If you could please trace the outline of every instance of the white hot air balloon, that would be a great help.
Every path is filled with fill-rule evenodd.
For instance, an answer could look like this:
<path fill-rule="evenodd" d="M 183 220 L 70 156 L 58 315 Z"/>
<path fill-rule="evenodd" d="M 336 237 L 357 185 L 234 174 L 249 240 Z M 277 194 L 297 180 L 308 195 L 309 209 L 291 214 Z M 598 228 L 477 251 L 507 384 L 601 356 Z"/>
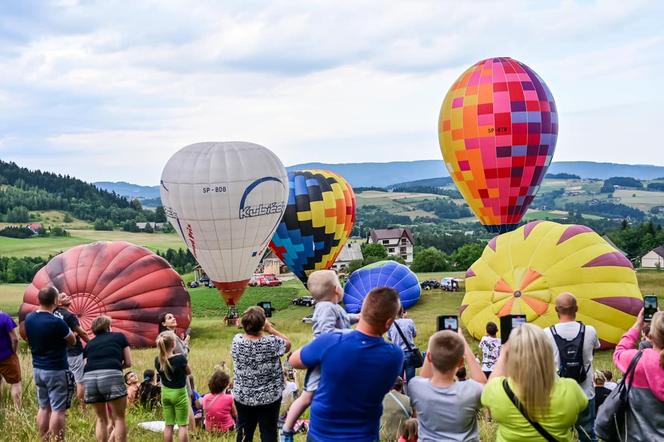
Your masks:
<path fill-rule="evenodd" d="M 161 198 L 167 218 L 203 269 L 214 283 L 231 309 L 231 315 L 236 313 L 235 307 L 281 219 L 288 195 L 288 182 L 286 170 L 277 156 L 265 147 L 247 142 L 204 142 L 186 146 L 174 154 L 165 165 L 161 179 Z"/>

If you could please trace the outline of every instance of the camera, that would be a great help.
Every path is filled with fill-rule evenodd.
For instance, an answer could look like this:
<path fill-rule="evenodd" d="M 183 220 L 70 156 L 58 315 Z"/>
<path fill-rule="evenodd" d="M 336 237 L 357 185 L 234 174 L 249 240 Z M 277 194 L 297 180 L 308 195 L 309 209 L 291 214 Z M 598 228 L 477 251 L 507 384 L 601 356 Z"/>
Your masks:
<path fill-rule="evenodd" d="M 264 311 L 265 312 L 265 316 L 268 318 L 272 317 L 272 314 L 275 309 L 272 307 L 272 303 L 269 301 L 262 301 L 257 304 L 257 306 L 261 307 Z"/>

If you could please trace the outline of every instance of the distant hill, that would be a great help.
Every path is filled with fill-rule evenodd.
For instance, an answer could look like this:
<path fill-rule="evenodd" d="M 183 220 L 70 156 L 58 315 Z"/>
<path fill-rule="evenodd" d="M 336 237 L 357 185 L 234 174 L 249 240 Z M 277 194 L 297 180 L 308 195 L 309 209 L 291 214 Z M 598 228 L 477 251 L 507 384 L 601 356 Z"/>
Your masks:
<path fill-rule="evenodd" d="M 160 198 L 159 185 L 151 186 L 145 186 L 133 184 L 121 181 L 119 182 L 109 182 L 103 181 L 93 183 L 96 187 L 110 192 L 114 192 L 119 195 L 124 196 L 130 199 L 136 198 L 141 199 L 145 199 Z"/>
<path fill-rule="evenodd" d="M 416 180 L 402 183 L 399 183 L 387 186 L 387 189 L 401 188 L 424 187 L 442 187 L 447 186 L 453 183 L 452 177 L 446 176 L 448 177 L 433 178 Z"/>
<path fill-rule="evenodd" d="M 442 160 L 423 160 L 407 162 L 366 163 L 344 163 L 340 164 L 320 163 L 304 163 L 287 167 L 288 171 L 307 169 L 326 169 L 338 173 L 348 180 L 353 187 L 393 187 L 406 185 L 415 186 L 443 186 L 449 183 L 449 175 Z M 554 162 L 548 170 L 548 174 L 559 174 L 574 175 L 584 178 L 592 178 L 605 179 L 617 176 L 631 177 L 639 179 L 650 180 L 664 176 L 664 166 L 634 165 L 580 161 L 572 162 Z M 159 198 L 159 186 L 141 186 L 124 182 L 95 182 L 96 187 L 130 198 L 149 199 Z"/>

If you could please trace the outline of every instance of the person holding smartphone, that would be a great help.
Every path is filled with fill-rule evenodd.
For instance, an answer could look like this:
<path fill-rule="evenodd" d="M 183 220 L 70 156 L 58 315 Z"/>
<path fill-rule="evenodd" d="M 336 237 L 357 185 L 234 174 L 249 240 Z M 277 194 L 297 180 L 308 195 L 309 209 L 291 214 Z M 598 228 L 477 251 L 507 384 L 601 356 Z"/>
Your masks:
<path fill-rule="evenodd" d="M 613 357 L 613 361 L 617 368 L 624 374 L 632 361 L 640 351 L 641 355 L 634 368 L 632 387 L 629 392 L 629 407 L 627 407 L 626 426 L 626 432 L 632 440 L 664 440 L 664 312 L 659 311 L 654 314 L 650 323 L 650 335 L 653 347 L 642 350 L 636 350 L 640 332 L 644 324 L 644 308 L 639 314 L 635 323 L 622 337 L 616 347 Z"/>
<path fill-rule="evenodd" d="M 436 332 L 430 339 L 424 364 L 420 375 L 412 379 L 407 392 L 416 412 L 419 426 L 418 440 L 422 442 L 433 442 L 443 440 L 479 441 L 479 427 L 476 414 L 481 407 L 480 399 L 486 379 L 470 347 L 466 341 L 461 330 L 452 331 L 452 322 L 448 316 L 448 329 Z M 469 368 L 470 379 L 463 382 L 455 380 L 456 371 L 465 365 Z M 443 328 L 445 323 L 443 318 Z"/>

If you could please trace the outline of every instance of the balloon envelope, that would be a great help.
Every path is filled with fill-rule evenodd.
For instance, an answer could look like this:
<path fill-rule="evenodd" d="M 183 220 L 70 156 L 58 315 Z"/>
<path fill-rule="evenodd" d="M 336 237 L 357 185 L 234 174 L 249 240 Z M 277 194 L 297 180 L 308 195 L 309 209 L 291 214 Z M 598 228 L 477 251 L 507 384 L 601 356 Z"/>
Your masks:
<path fill-rule="evenodd" d="M 289 189 L 287 208 L 269 246 L 274 252 L 302 282 L 306 283 L 309 274 L 314 271 L 331 268 L 351 233 L 355 218 L 355 195 L 350 185 L 340 175 L 324 170 L 303 170 L 288 173 Z"/>
<path fill-rule="evenodd" d="M 208 142 L 189 145 L 176 152 L 169 160 L 163 170 L 161 181 L 161 199 L 168 219 L 203 269 L 220 291 L 227 304 L 232 306 L 236 304 L 256 268 L 283 213 L 287 195 L 286 171 L 277 156 L 263 146 L 245 142 Z"/>
<path fill-rule="evenodd" d="M 448 91 L 441 108 L 439 120 L 439 140 L 446 167 L 467 203 L 484 226 L 491 232 L 502 232 L 514 230 L 534 198 L 553 156 L 558 132 L 558 117 L 554 99 L 549 89 L 539 76 L 525 64 L 506 57 L 481 60 L 464 72 Z"/>
<path fill-rule="evenodd" d="M 421 288 L 417 276 L 406 266 L 396 262 L 387 260 L 370 264 L 355 271 L 351 274 L 344 288 L 344 304 L 347 311 L 355 314 L 361 310 L 362 303 L 367 294 L 373 289 L 379 287 L 390 287 L 395 289 L 399 294 L 402 306 L 407 309 L 415 305 L 419 299 L 421 294 Z"/>
<path fill-rule="evenodd" d="M 563 292 L 571 292 L 577 299 L 578 307 L 577 320 L 596 328 L 603 348 L 614 346 L 625 332 L 630 328 L 643 304 L 635 273 L 629 260 L 588 227 L 577 225 L 564 225 L 551 222 L 534 221 L 514 231 L 500 235 L 489 242 L 480 258 L 471 266 L 466 275 L 466 294 L 460 307 L 461 319 L 472 335 L 479 340 L 484 335 L 486 323 L 490 320 L 499 325 L 498 317 L 510 314 L 525 314 L 528 321 L 544 328 L 559 322 L 555 310 L 555 298 Z"/>
<path fill-rule="evenodd" d="M 37 297 L 39 290 L 48 286 L 54 286 L 61 292 L 67 293 L 73 299 L 69 310 L 76 314 L 83 329 L 92 336 L 90 327 L 93 320 L 100 315 L 111 316 L 113 330 L 124 333 L 132 347 L 154 347 L 158 332 L 159 314 L 170 312 L 176 317 L 179 331 L 183 331 L 189 326 L 191 319 L 191 305 L 190 298 L 178 273 L 173 270 L 167 261 L 147 249 L 122 241 L 108 242 L 100 242 L 74 247 L 52 258 L 35 276 L 31 284 L 27 287 L 19 313 L 19 321 L 23 321 L 27 314 L 37 309 L 39 305 Z"/>

